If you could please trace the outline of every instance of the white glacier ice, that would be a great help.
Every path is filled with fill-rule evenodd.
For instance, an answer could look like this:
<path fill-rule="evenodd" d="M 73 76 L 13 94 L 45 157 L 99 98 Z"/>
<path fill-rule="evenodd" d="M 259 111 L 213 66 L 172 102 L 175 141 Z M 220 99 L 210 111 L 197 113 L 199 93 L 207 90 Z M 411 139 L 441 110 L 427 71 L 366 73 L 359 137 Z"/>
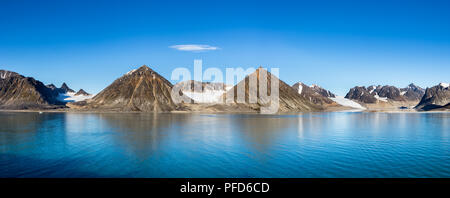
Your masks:
<path fill-rule="evenodd" d="M 386 102 L 388 102 L 388 101 L 387 97 L 379 97 L 377 93 L 374 97 L 378 100 Z"/>
<path fill-rule="evenodd" d="M 95 95 L 81 95 L 75 96 L 76 93 L 74 92 L 68 92 L 64 94 L 59 94 L 57 98 L 57 100 L 61 101 L 62 102 L 77 102 L 89 99 L 93 97 Z"/>
<path fill-rule="evenodd" d="M 345 98 L 342 96 L 336 96 L 335 98 L 331 97 L 330 98 L 330 99 L 339 104 L 343 106 L 352 107 L 352 108 L 361 109 L 366 109 L 366 108 L 362 106 L 358 103 L 352 100 Z"/>
<path fill-rule="evenodd" d="M 448 88 L 449 87 L 449 83 L 445 83 L 441 82 L 442 83 L 438 84 L 444 88 Z"/>
<path fill-rule="evenodd" d="M 298 89 L 298 93 L 301 94 L 302 92 L 303 86 L 301 85 L 299 85 Z"/>
<path fill-rule="evenodd" d="M 203 92 L 184 91 L 182 93 L 191 98 L 197 103 L 221 103 L 221 97 L 225 92 L 226 91 L 218 90 L 206 90 Z"/>

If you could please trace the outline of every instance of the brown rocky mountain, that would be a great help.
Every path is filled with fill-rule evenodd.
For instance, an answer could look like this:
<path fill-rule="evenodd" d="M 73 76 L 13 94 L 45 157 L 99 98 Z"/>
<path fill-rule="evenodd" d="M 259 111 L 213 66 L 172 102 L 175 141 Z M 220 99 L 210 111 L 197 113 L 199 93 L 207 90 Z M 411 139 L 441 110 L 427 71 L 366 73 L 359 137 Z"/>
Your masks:
<path fill-rule="evenodd" d="M 334 101 L 333 101 L 327 97 L 335 97 L 335 95 L 331 93 L 331 92 L 320 87 L 316 85 L 310 86 L 308 86 L 300 82 L 298 82 L 292 86 L 301 96 L 307 99 L 315 104 L 324 105 L 330 104 L 334 104 Z"/>
<path fill-rule="evenodd" d="M 366 87 L 362 86 L 357 86 L 355 87 L 350 89 L 348 93 L 346 94 L 345 98 L 359 101 L 365 103 L 376 103 L 377 101 L 377 100 L 374 96 L 375 94 L 372 95 Z"/>
<path fill-rule="evenodd" d="M 450 102 L 450 95 L 449 84 L 447 83 L 440 83 L 440 84 L 430 88 L 427 88 L 424 95 L 419 103 L 415 108 L 419 110 L 432 110 L 442 108 L 446 108 L 448 109 Z"/>
<path fill-rule="evenodd" d="M 386 102 L 390 101 L 395 102 L 417 102 L 422 97 L 424 93 L 423 89 L 411 83 L 408 87 L 400 89 L 394 86 L 384 85 L 386 86 L 377 85 L 379 86 L 370 86 L 367 88 L 363 86 L 362 87 L 358 86 L 351 88 L 345 97 L 346 98 L 360 101 L 361 102 L 370 104 L 371 103 L 376 103 L 380 101 Z"/>
<path fill-rule="evenodd" d="M 404 88 L 401 88 L 401 95 L 403 95 L 406 99 L 407 100 L 413 101 L 416 100 L 421 100 L 421 99 L 425 93 L 425 90 L 422 88 L 411 83 L 408 87 Z"/>
<path fill-rule="evenodd" d="M 406 101 L 406 100 L 401 94 L 401 93 L 400 89 L 394 86 L 384 85 L 386 86 L 376 86 L 378 87 L 374 90 L 369 89 L 369 92 L 373 92 L 371 93 L 374 94 L 375 98 L 378 94 L 378 97 L 382 98 L 386 98 L 390 100 L 397 101 Z M 373 86 L 369 87 L 372 88 Z"/>
<path fill-rule="evenodd" d="M 266 99 L 261 99 L 259 91 L 260 83 L 260 78 L 259 73 L 263 71 L 267 72 L 267 86 L 268 94 L 265 95 L 271 95 L 271 80 L 279 80 L 279 105 L 278 112 L 294 112 L 317 111 L 325 109 L 319 105 L 315 104 L 299 94 L 297 90 L 280 80 L 269 72 L 260 67 L 254 72 L 246 77 L 231 89 L 227 91 L 227 95 L 229 92 L 233 92 L 234 96 L 231 101 L 238 105 L 243 105 L 251 109 L 261 112 L 261 107 L 267 107 L 270 102 Z M 240 103 L 237 99 L 238 95 L 237 94 L 238 87 L 244 85 L 245 90 L 245 103 Z M 256 103 L 250 103 L 249 100 L 250 93 L 255 93 L 258 97 Z M 251 89 L 249 85 L 249 79 L 253 79 L 257 79 L 256 86 Z M 231 99 L 226 98 L 227 101 Z"/>
<path fill-rule="evenodd" d="M 91 95 L 82 89 L 81 89 L 74 95 L 77 96 L 82 95 L 86 96 Z"/>
<path fill-rule="evenodd" d="M 58 92 L 46 86 L 41 82 L 30 77 L 25 77 L 17 73 L 9 71 L 4 70 L 0 70 L 0 109 L 49 109 L 60 108 L 64 107 L 64 103 L 57 101 Z"/>
<path fill-rule="evenodd" d="M 336 97 L 336 95 L 331 92 L 330 91 L 323 88 L 317 85 L 314 84 L 310 86 L 314 91 L 325 97 Z"/>
<path fill-rule="evenodd" d="M 159 112 L 166 112 L 174 110 L 178 108 L 171 98 L 171 94 L 172 84 L 163 77 L 145 65 L 137 69 L 129 72 L 113 82 L 112 84 L 107 87 L 89 101 L 87 101 L 87 105 L 89 108 L 110 110 L 127 111 Z"/>

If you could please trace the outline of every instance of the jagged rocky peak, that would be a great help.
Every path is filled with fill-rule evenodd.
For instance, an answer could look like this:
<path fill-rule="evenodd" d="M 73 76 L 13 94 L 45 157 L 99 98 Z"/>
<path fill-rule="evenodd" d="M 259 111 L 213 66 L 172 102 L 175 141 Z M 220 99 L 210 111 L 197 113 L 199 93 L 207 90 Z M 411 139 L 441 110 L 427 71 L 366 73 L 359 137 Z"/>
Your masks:
<path fill-rule="evenodd" d="M 401 102 L 416 101 L 420 100 L 424 93 L 423 89 L 411 83 L 405 88 L 400 89 L 394 86 L 385 85 L 383 86 L 379 85 L 377 86 L 373 85 L 368 87 L 361 86 L 357 86 L 351 89 L 347 94 L 345 98 L 356 100 L 366 103 L 375 103 L 379 101 L 387 102 L 388 100 Z"/>
<path fill-rule="evenodd" d="M 71 92 L 75 92 L 73 89 L 69 88 L 69 86 L 64 82 L 59 89 L 62 90 L 60 91 L 66 93 Z"/>
<path fill-rule="evenodd" d="M 422 88 L 411 83 L 405 88 L 400 89 L 401 91 L 401 95 L 407 100 L 413 101 L 414 100 L 421 100 L 421 99 L 425 93 L 425 90 Z"/>
<path fill-rule="evenodd" d="M 314 84 L 310 86 L 312 87 L 311 88 L 321 95 L 325 97 L 336 97 L 335 94 L 334 94 L 328 90 L 325 89 L 315 84 Z"/>
<path fill-rule="evenodd" d="M 432 87 L 425 90 L 425 93 L 419 103 L 415 108 L 421 110 L 425 110 L 444 109 L 448 109 L 450 101 L 450 95 L 449 84 L 447 83 L 439 83 L 441 84 Z"/>
<path fill-rule="evenodd" d="M 449 83 L 446 83 L 442 82 L 438 85 L 444 88 L 448 88 L 449 87 Z"/>
<path fill-rule="evenodd" d="M 57 99 L 58 93 L 44 85 L 43 83 L 31 77 L 25 77 L 17 73 L 9 71 L 4 70 L 0 70 L 0 109 L 46 109 L 59 108 L 64 107 L 64 104 L 59 102 Z"/>
<path fill-rule="evenodd" d="M 402 101 L 406 100 L 401 96 L 400 92 L 401 93 L 400 89 L 394 86 L 384 85 L 386 86 L 378 87 L 374 91 L 375 95 L 374 95 L 377 99 L 382 98 L 389 99 L 395 101 Z"/>
<path fill-rule="evenodd" d="M 86 90 L 81 89 L 74 95 L 77 96 L 81 96 L 79 95 L 85 96 L 89 96 L 90 94 L 85 91 Z"/>
<path fill-rule="evenodd" d="M 49 84 L 45 86 L 47 86 L 47 87 L 53 90 L 56 90 L 58 88 L 53 84 Z"/>
<path fill-rule="evenodd" d="M 350 89 L 348 93 L 346 94 L 345 98 L 349 99 L 356 100 L 360 101 L 364 103 L 376 103 L 377 101 L 378 100 L 374 97 L 374 93 L 373 92 L 376 88 L 374 90 L 374 87 L 370 87 L 369 86 L 370 90 L 363 86 L 355 86 L 355 87 Z"/>
<path fill-rule="evenodd" d="M 129 72 L 116 80 L 89 101 L 88 106 L 91 108 L 116 110 L 129 111 L 161 112 L 176 110 L 178 106 L 171 100 L 171 94 L 172 84 L 162 76 L 152 70 L 148 66 L 144 65 L 137 69 Z"/>
<path fill-rule="evenodd" d="M 295 83 L 292 87 L 303 97 L 307 99 L 315 104 L 323 105 L 328 104 L 330 104 L 335 103 L 330 99 L 327 97 L 334 97 L 336 96 L 329 91 L 324 89 L 317 85 L 314 85 L 308 86 L 301 82 L 297 82 L 299 83 Z"/>

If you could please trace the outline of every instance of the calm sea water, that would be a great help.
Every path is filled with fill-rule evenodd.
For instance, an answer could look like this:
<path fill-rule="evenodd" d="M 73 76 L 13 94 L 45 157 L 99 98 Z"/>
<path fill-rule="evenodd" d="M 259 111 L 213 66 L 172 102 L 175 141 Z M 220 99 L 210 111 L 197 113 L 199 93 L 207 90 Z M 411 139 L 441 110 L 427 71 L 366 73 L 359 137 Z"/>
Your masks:
<path fill-rule="evenodd" d="M 50 113 L 0 113 L 0 177 L 450 177 L 450 113 L 386 113 L 336 112 L 334 113 L 315 113 L 295 115 L 244 115 L 222 114 L 124 114 Z"/>

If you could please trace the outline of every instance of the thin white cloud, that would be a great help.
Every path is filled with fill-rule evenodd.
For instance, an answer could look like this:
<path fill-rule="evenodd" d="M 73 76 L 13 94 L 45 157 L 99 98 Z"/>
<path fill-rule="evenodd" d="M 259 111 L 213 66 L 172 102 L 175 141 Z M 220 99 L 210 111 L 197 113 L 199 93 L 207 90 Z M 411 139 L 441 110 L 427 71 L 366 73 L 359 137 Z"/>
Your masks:
<path fill-rule="evenodd" d="M 207 51 L 211 51 L 221 49 L 219 48 L 214 46 L 206 45 L 189 44 L 187 45 L 174 45 L 169 47 L 180 51 L 189 51 L 196 52 Z"/>

